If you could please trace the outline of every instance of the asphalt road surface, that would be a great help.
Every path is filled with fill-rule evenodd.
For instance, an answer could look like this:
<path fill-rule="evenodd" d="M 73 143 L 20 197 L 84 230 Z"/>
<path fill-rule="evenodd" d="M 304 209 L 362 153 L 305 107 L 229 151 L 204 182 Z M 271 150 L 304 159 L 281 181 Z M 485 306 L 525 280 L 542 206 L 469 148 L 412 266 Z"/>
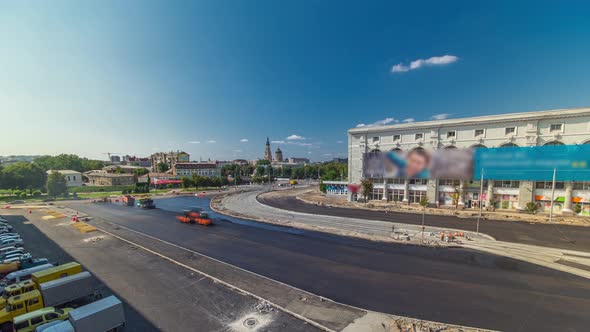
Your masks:
<path fill-rule="evenodd" d="M 590 251 L 590 227 L 586 227 L 552 224 L 536 224 L 520 221 L 482 220 L 480 224 L 480 232 L 490 235 L 498 240 L 503 241 L 581 251 Z M 259 202 L 277 208 L 293 211 L 314 214 L 374 220 L 388 221 L 418 225 L 422 222 L 422 215 L 412 213 L 373 211 L 369 210 L 321 206 L 307 203 L 293 197 L 278 197 L 268 198 L 263 195 L 258 197 Z M 426 215 L 425 224 L 429 226 L 444 227 L 472 231 L 476 231 L 476 220 L 471 218 L 460 218 L 453 216 L 446 216 Z"/>
<path fill-rule="evenodd" d="M 378 243 L 286 228 L 259 226 L 254 222 L 242 224 L 216 219 L 213 227 L 178 223 L 174 217 L 177 213 L 161 210 L 144 210 L 110 204 L 81 204 L 72 207 L 96 217 L 148 234 L 285 283 L 344 303 L 372 310 L 436 321 L 508 331 L 587 331 L 590 324 L 590 282 L 585 279 L 507 258 L 489 255 L 462 249 L 440 249 Z M 177 210 L 208 201 L 186 197 L 157 201 L 158 205 Z"/>

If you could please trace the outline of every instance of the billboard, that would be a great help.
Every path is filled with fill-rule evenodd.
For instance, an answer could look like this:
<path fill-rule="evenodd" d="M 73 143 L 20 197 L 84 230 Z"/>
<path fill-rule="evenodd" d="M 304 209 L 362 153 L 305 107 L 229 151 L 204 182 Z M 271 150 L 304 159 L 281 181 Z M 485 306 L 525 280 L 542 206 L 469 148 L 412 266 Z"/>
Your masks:
<path fill-rule="evenodd" d="M 522 147 L 514 147 L 479 149 L 474 151 L 474 179 L 480 179 L 482 170 L 484 179 L 511 180 L 552 181 L 554 169 L 557 181 L 590 181 L 590 144 L 583 145 L 565 145 Z"/>
<path fill-rule="evenodd" d="M 436 179 L 479 180 L 483 174 L 483 179 L 509 180 L 551 181 L 555 169 L 556 181 L 590 181 L 590 144 L 588 145 L 566 145 L 523 147 L 486 148 L 470 149 L 442 149 L 430 151 L 419 148 L 407 151 L 370 152 L 363 154 L 363 178 L 401 178 Z"/>

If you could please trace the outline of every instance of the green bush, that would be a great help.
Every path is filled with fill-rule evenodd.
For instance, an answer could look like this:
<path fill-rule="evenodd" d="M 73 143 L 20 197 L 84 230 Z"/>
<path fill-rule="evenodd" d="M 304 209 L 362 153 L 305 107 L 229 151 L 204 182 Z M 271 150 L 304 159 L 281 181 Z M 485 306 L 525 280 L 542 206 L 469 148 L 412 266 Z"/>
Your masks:
<path fill-rule="evenodd" d="M 20 193 L 19 196 L 21 199 L 26 199 L 27 197 L 27 193 L 23 191 L 23 192 Z"/>
<path fill-rule="evenodd" d="M 23 192 L 19 190 L 14 190 L 13 193 L 14 196 L 19 197 L 20 197 Z"/>
<path fill-rule="evenodd" d="M 327 188 L 326 184 L 322 183 L 320 185 L 320 191 L 324 193 L 326 193 L 326 186 Z"/>
<path fill-rule="evenodd" d="M 573 209 L 576 214 L 577 214 L 581 213 L 582 209 L 582 206 L 578 203 L 576 203 Z"/>
<path fill-rule="evenodd" d="M 534 202 L 528 202 L 525 207 L 525 209 L 528 213 L 532 214 L 536 214 L 536 213 L 538 209 L 538 205 Z"/>
<path fill-rule="evenodd" d="M 36 190 L 32 192 L 32 196 L 35 197 L 39 197 L 43 194 L 42 193 L 40 190 Z"/>

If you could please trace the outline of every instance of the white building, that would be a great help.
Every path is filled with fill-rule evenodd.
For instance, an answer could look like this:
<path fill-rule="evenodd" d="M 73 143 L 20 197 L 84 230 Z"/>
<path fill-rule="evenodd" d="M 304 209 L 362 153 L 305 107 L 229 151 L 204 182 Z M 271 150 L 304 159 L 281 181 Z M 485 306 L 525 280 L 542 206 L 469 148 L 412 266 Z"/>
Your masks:
<path fill-rule="evenodd" d="M 193 174 L 206 177 L 220 177 L 220 170 L 215 162 L 184 162 L 182 163 L 178 162 L 173 167 L 173 175 L 180 177 L 192 177 Z"/>
<path fill-rule="evenodd" d="M 449 148 L 484 148 L 512 146 L 532 146 L 572 144 L 590 144 L 590 108 L 576 108 L 533 112 L 517 113 L 444 120 L 397 124 L 387 126 L 355 128 L 348 130 L 348 157 L 349 172 L 348 176 L 350 183 L 360 183 L 362 177 L 363 153 L 377 150 L 381 151 L 398 150 L 406 151 L 418 148 L 431 150 Z M 373 179 L 375 188 L 370 198 L 413 203 L 419 202 L 422 197 L 426 196 L 429 202 L 443 205 L 451 205 L 458 192 L 464 192 L 458 199 L 460 205 L 475 207 L 481 201 L 487 207 L 493 206 L 498 209 L 523 209 L 528 202 L 536 202 L 544 211 L 550 204 L 551 182 L 513 181 L 504 181 L 500 179 L 486 181 L 483 196 L 479 197 L 479 181 L 432 180 L 412 179 Z M 573 204 L 581 204 L 584 208 L 584 214 L 590 214 L 590 182 L 558 182 L 556 186 L 554 211 L 571 213 Z"/>
<path fill-rule="evenodd" d="M 48 170 L 47 173 L 48 175 L 52 173 L 53 172 L 57 172 L 61 174 L 65 177 L 67 187 L 71 187 L 82 186 L 83 184 L 82 174 L 79 172 L 72 170 Z"/>

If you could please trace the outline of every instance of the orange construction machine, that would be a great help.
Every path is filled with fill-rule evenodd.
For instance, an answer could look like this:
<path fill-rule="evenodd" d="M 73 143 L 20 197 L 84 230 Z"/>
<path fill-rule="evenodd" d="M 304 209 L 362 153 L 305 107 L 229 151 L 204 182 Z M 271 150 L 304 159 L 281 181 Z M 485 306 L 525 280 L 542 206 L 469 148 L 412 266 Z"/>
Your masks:
<path fill-rule="evenodd" d="M 194 224 L 196 223 L 207 226 L 212 224 L 212 220 L 211 220 L 206 212 L 202 212 L 194 211 L 186 210 L 188 211 L 184 211 L 184 215 L 182 216 L 177 216 L 176 219 L 183 223 L 187 223 Z"/>

